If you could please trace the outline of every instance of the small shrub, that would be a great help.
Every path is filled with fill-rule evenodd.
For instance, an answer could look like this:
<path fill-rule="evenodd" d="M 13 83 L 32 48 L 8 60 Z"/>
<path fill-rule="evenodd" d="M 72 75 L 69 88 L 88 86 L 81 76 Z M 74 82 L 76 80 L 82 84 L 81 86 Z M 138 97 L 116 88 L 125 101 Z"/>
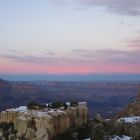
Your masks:
<path fill-rule="evenodd" d="M 54 109 L 61 108 L 59 107 L 64 107 L 64 103 L 62 102 L 55 102 L 51 104 L 51 108 Z"/>
<path fill-rule="evenodd" d="M 38 110 L 46 108 L 46 105 L 42 104 L 32 101 L 33 102 L 29 102 L 27 105 L 27 108 L 30 109 L 40 109 Z"/>
<path fill-rule="evenodd" d="M 81 140 L 89 138 L 91 133 L 91 128 L 90 130 L 89 126 L 84 125 L 77 130 L 78 134 L 78 139 Z"/>
<path fill-rule="evenodd" d="M 11 134 L 15 134 L 16 132 L 14 129 L 14 124 L 12 123 L 1 122 L 0 125 L 0 129 L 4 138 L 7 140 L 9 135 Z"/>
<path fill-rule="evenodd" d="M 76 101 L 71 101 L 70 104 L 70 106 L 74 107 L 78 106 L 78 102 Z"/>
<path fill-rule="evenodd" d="M 12 123 L 1 122 L 0 124 L 0 128 L 2 131 L 6 131 L 10 129 L 10 128 L 14 128 L 14 124 Z"/>
<path fill-rule="evenodd" d="M 65 111 L 68 107 L 68 106 L 65 102 L 63 105 L 65 109 Z"/>

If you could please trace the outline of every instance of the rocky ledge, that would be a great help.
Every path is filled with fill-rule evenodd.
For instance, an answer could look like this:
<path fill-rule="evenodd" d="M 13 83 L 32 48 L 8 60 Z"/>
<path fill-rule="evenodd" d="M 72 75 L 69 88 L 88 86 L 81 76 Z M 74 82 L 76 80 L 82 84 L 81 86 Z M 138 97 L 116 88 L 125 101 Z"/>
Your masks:
<path fill-rule="evenodd" d="M 32 109 L 28 109 L 26 106 L 22 106 L 18 108 L 8 109 L 0 113 L 0 123 L 13 123 L 14 127 L 14 129 L 18 132 L 12 137 L 14 137 L 13 140 L 15 139 L 38 140 L 52 140 L 55 136 L 63 133 L 71 128 L 75 127 L 79 127 L 83 125 L 83 124 L 87 124 L 88 118 L 88 112 L 87 103 L 85 102 L 80 102 L 76 105 L 78 106 L 70 106 L 68 102 L 68 107 L 66 108 L 63 107 L 55 109 L 46 108 L 39 110 Z"/>

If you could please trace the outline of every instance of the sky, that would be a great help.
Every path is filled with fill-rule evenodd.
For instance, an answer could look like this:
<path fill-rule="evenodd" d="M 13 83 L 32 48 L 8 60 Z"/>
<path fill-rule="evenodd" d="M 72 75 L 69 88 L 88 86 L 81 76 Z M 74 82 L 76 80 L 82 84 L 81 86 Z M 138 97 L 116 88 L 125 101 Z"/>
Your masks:
<path fill-rule="evenodd" d="M 72 76 L 71 80 L 77 78 L 74 76 L 78 75 L 77 79 L 81 76 L 86 76 L 89 78 L 91 74 L 95 80 L 99 79 L 95 76 L 106 76 L 111 75 L 113 80 L 115 75 L 119 75 L 123 81 L 122 75 L 127 75 L 127 79 L 132 80 L 140 80 L 140 0 L 64 0 L 0 0 L 0 77 L 7 79 L 10 79 L 10 76 L 14 76 L 11 79 L 19 79 L 16 77 L 20 76 L 20 80 L 26 77 L 30 77 L 29 79 L 45 78 L 39 75 L 53 76 L 52 77 L 57 75 L 58 80 L 65 76 L 68 77 Z"/>

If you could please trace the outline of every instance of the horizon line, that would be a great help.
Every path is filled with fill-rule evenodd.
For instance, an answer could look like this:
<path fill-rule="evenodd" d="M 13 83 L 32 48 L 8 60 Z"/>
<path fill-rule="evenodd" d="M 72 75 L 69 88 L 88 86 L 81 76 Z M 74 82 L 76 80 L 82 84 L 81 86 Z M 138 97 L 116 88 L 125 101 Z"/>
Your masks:
<path fill-rule="evenodd" d="M 0 73 L 0 79 L 2 79 L 10 81 L 80 81 L 78 82 L 83 81 L 133 81 L 135 82 L 140 81 L 140 74 L 129 74 L 123 73 L 119 74 L 121 73 L 111 74 L 92 74 L 94 73 L 90 74 L 6 74 L 6 73 L 4 74 Z"/>

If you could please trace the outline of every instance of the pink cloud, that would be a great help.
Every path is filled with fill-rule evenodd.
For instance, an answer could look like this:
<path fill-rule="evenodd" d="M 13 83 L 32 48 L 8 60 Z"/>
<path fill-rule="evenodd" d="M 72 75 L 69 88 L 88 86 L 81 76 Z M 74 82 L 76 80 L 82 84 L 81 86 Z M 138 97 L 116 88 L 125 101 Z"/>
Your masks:
<path fill-rule="evenodd" d="M 127 46 L 132 48 L 135 49 L 140 49 L 140 39 L 132 39 L 127 41 Z"/>
<path fill-rule="evenodd" d="M 96 63 L 83 65 L 75 65 L 71 66 L 65 65 L 53 65 L 49 64 L 49 65 L 38 64 L 20 63 L 15 62 L 9 63 L 11 62 L 5 62 L 7 63 L 0 64 L 1 65 L 0 69 L 0 73 L 11 73 L 15 74 L 20 73 L 18 74 L 27 73 L 34 73 L 49 74 L 47 73 L 54 74 L 72 74 L 76 73 L 81 74 L 98 73 L 104 73 L 108 74 L 113 73 L 125 73 L 140 74 L 140 65 L 138 64 L 115 64 L 109 63 L 101 64 Z"/>
<path fill-rule="evenodd" d="M 69 56 L 65 57 L 53 55 L 49 57 L 47 56 L 31 56 L 27 55 L 7 54 L 0 54 L 1 59 L 0 68 L 0 73 L 47 73 L 63 74 L 68 73 L 82 73 L 80 74 L 95 73 L 134 73 L 132 74 L 140 73 L 140 57 L 138 49 L 126 50 L 116 50 L 112 49 L 98 50 L 92 50 L 84 49 L 86 50 L 79 49 L 78 49 L 71 51 Z M 135 42 L 139 43 L 139 40 Z"/>

